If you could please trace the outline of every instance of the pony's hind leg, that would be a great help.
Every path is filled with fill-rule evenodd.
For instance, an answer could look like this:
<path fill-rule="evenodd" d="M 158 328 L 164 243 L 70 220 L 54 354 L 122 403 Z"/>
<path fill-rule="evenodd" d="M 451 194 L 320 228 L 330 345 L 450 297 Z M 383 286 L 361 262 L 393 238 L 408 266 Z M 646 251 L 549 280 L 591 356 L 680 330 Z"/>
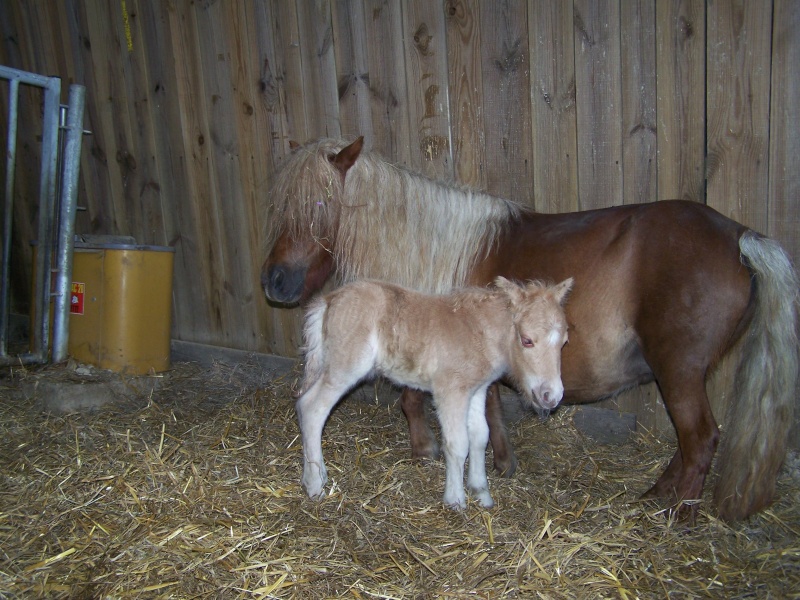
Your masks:
<path fill-rule="evenodd" d="M 427 422 L 425 411 L 423 392 L 409 388 L 404 388 L 401 395 L 401 408 L 407 420 L 409 428 L 409 434 L 412 453 L 412 458 L 417 459 L 426 458 L 435 459 L 439 457 L 440 451 L 433 432 Z"/>
<path fill-rule="evenodd" d="M 469 458 L 467 484 L 470 492 L 484 508 L 490 508 L 495 505 L 489 491 L 485 465 L 485 452 L 489 437 L 489 429 L 485 415 L 486 389 L 481 389 L 470 398 L 468 410 L 467 426 L 469 441 Z"/>
<path fill-rule="evenodd" d="M 701 498 L 704 484 L 719 440 L 719 431 L 711 411 L 705 387 L 705 379 L 702 373 L 683 372 L 678 376 L 660 378 L 659 383 L 666 406 L 676 430 L 678 441 L 678 448 L 669 465 L 656 483 L 644 496 L 649 497 L 668 497 L 677 503 L 679 509 L 683 510 L 681 503 Z M 694 506 L 690 505 L 689 513 L 693 516 L 696 511 Z"/>
<path fill-rule="evenodd" d="M 487 422 L 493 453 L 494 468 L 504 477 L 512 477 L 517 467 L 517 459 L 507 431 L 499 390 L 499 384 L 492 384 L 488 389 L 485 401 L 485 418 Z"/>

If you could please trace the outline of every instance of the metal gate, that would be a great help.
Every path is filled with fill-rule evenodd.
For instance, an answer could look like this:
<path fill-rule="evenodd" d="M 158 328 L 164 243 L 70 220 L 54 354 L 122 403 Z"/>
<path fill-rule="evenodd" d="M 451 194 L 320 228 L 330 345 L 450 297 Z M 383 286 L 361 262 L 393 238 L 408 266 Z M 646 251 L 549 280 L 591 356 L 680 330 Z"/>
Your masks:
<path fill-rule="evenodd" d="M 59 362 L 67 357 L 68 327 L 73 245 L 85 97 L 85 87 L 78 85 L 70 85 L 68 105 L 64 107 L 60 104 L 61 80 L 0 66 L 0 79 L 7 80 L 9 88 L 6 155 L 6 179 L 4 187 L 4 206 L 2 228 L 2 288 L 0 292 L 0 364 Z M 39 196 L 38 244 L 36 253 L 32 303 L 34 317 L 29 351 L 11 356 L 7 353 L 10 307 L 10 263 L 20 84 L 42 88 L 44 95 Z M 50 304 L 52 298 L 53 304 L 52 339 L 50 328 Z M 66 118 L 61 124 L 62 112 Z"/>

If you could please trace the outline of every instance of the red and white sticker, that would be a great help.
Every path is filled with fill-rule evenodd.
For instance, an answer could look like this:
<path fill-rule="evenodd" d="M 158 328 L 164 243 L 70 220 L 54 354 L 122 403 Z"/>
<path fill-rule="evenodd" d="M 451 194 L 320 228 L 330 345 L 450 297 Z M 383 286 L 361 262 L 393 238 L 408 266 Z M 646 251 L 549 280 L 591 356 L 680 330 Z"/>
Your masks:
<path fill-rule="evenodd" d="M 84 311 L 85 283 L 72 282 L 71 286 L 70 305 L 70 313 L 83 315 Z"/>

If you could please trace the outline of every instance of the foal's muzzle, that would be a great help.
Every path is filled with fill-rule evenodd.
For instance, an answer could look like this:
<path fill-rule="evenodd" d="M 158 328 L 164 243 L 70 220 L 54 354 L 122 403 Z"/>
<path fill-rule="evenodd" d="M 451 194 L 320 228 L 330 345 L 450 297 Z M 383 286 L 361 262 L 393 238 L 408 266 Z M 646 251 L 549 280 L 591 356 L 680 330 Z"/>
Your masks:
<path fill-rule="evenodd" d="M 559 383 L 558 385 L 543 384 L 537 389 L 532 390 L 535 402 L 541 409 L 551 410 L 556 408 L 563 398 L 564 391 L 563 384 Z"/>

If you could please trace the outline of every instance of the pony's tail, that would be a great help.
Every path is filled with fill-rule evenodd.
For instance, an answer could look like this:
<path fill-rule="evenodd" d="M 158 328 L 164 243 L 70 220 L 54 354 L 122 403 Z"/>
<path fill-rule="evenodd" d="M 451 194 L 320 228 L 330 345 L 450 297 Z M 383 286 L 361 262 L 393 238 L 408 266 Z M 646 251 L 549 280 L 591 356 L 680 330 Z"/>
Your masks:
<path fill-rule="evenodd" d="M 305 315 L 303 331 L 303 338 L 304 342 L 303 349 L 305 356 L 304 376 L 302 386 L 296 394 L 298 397 L 305 393 L 321 376 L 324 364 L 323 324 L 327 308 L 327 302 L 323 296 L 319 296 L 310 303 Z"/>
<path fill-rule="evenodd" d="M 798 279 L 788 256 L 776 242 L 747 230 L 738 241 L 741 253 L 754 278 L 754 314 L 744 341 L 741 360 L 735 378 L 733 395 L 718 461 L 719 480 L 715 492 L 715 500 L 721 518 L 731 521 L 744 518 L 767 506 L 773 499 L 777 476 L 785 455 L 789 431 L 792 425 L 798 374 L 797 308 Z"/>

